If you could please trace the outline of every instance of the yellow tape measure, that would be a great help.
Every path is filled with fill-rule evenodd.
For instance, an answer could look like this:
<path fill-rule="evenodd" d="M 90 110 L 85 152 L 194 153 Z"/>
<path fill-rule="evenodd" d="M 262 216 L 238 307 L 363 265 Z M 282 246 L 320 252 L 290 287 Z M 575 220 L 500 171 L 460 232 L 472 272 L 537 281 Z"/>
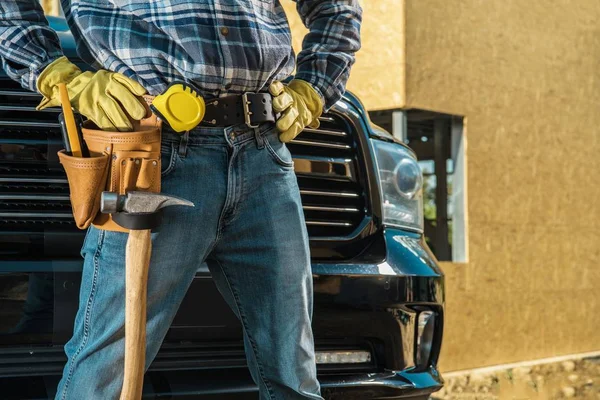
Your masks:
<path fill-rule="evenodd" d="M 206 107 L 203 99 L 196 90 L 192 88 L 187 84 L 180 82 L 174 82 L 168 87 L 166 91 L 154 98 L 150 106 L 155 113 L 162 119 L 168 123 L 175 132 L 182 132 L 190 130 L 197 126 L 202 120 L 205 114 Z"/>

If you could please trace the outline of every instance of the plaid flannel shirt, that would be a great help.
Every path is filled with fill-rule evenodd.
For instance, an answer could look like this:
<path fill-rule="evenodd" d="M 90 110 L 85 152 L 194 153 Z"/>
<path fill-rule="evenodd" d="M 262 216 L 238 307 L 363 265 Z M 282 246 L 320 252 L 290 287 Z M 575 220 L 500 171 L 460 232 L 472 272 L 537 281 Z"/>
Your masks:
<path fill-rule="evenodd" d="M 291 47 L 291 34 L 284 11 L 278 0 L 61 0 L 66 19 L 77 44 L 77 52 L 85 62 L 96 68 L 102 68 L 121 73 L 140 82 L 153 95 L 163 92 L 170 82 L 177 80 L 190 82 L 199 87 L 206 97 L 264 90 L 271 81 L 285 79 L 296 69 L 295 77 L 310 82 L 324 98 L 328 110 L 343 94 L 355 53 L 360 47 L 360 28 L 362 12 L 357 0 L 296 0 L 297 10 L 309 31 L 303 42 L 303 48 L 296 58 Z M 0 1 L 0 56 L 4 70 L 25 87 L 35 91 L 37 77 L 46 66 L 63 55 L 57 35 L 49 26 L 38 0 Z"/>

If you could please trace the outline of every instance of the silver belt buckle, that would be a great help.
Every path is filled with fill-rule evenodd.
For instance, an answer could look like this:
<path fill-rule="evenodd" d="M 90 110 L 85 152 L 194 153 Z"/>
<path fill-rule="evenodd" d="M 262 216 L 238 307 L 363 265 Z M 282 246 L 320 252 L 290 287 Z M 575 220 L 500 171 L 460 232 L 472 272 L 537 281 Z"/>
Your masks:
<path fill-rule="evenodd" d="M 244 116 L 245 124 L 250 128 L 255 128 L 259 127 L 259 124 L 256 125 L 252 125 L 251 121 L 251 117 L 252 113 L 250 110 L 249 106 L 251 103 L 248 99 L 248 93 L 243 93 L 242 96 L 242 101 Z"/>

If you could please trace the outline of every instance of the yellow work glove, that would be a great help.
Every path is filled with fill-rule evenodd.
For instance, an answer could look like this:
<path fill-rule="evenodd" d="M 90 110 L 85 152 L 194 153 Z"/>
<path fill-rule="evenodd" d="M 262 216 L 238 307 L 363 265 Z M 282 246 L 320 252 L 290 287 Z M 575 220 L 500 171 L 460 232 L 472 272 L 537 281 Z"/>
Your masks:
<path fill-rule="evenodd" d="M 315 129 L 319 127 L 319 117 L 322 113 L 323 109 L 323 103 L 320 96 L 312 86 L 306 81 L 294 79 L 286 86 L 278 81 L 273 82 L 269 87 L 269 91 L 273 97 L 273 108 L 275 112 L 282 113 L 276 123 L 276 127 L 280 133 L 279 137 L 282 142 L 288 142 L 295 138 L 307 126 Z"/>
<path fill-rule="evenodd" d="M 49 107 L 57 106 L 61 104 L 59 96 L 58 83 L 66 83 L 72 107 L 81 114 L 91 120 L 102 130 L 110 130 L 129 131 L 133 129 L 130 119 L 142 120 L 147 115 L 147 109 L 136 96 L 141 96 L 147 92 L 140 84 L 118 73 L 102 70 L 95 72 L 82 72 L 77 66 L 73 64 L 65 57 L 61 57 L 47 66 L 39 76 L 37 82 L 37 89 L 44 97 L 36 109 L 40 110 Z"/>

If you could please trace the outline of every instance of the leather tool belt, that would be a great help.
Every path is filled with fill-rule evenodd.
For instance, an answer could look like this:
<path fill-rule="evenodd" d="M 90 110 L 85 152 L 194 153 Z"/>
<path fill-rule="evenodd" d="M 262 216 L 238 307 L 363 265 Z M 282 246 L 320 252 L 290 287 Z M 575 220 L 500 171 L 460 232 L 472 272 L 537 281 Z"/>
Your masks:
<path fill-rule="evenodd" d="M 161 122 L 153 114 L 151 117 L 135 123 L 133 132 L 113 132 L 100 130 L 90 121 L 85 122 L 82 129 L 83 137 L 89 149 L 90 157 L 74 157 L 62 151 L 59 152 L 59 158 L 66 172 L 69 183 L 70 197 L 74 218 L 78 228 L 85 229 L 91 224 L 105 230 L 127 232 L 128 230 L 114 222 L 111 215 L 99 213 L 101 192 L 108 191 L 124 194 L 129 191 L 145 191 L 159 193 L 161 186 Z"/>
<path fill-rule="evenodd" d="M 101 229 L 113 231 L 127 231 L 112 220 L 112 215 L 99 213 L 102 190 L 124 194 L 128 191 L 139 191 L 160 192 L 161 168 L 161 131 L 162 121 L 153 114 L 147 119 L 133 122 L 133 132 L 113 132 L 100 130 L 90 121 L 85 122 L 82 129 L 83 136 L 90 153 L 90 157 L 74 157 L 63 150 L 59 152 L 59 159 L 66 172 L 70 189 L 70 198 L 74 217 L 77 227 L 83 230 L 92 224 Z M 249 127 L 254 128 L 265 122 L 275 122 L 277 117 L 272 109 L 272 96 L 268 93 L 247 93 L 240 95 L 234 95 L 206 100 L 206 113 L 200 125 L 215 127 L 221 127 L 245 124 Z M 143 97 L 148 104 L 152 102 L 153 97 L 147 95 Z"/>
<path fill-rule="evenodd" d="M 272 97 L 270 93 L 245 93 L 241 95 L 235 95 L 206 100 L 206 112 L 201 124 L 205 126 L 216 126 L 221 127 L 244 124 L 251 128 L 257 127 L 261 124 L 267 122 L 276 122 L 276 117 L 272 105 Z"/>
<path fill-rule="evenodd" d="M 272 100 L 272 95 L 267 92 L 265 93 L 245 93 L 241 95 L 234 95 L 204 100 L 205 106 L 205 113 L 200 124 L 201 126 L 222 127 L 245 124 L 250 128 L 254 128 L 265 122 L 275 122 L 279 116 L 273 111 Z M 152 103 L 156 96 L 144 95 L 143 98 L 149 106 Z"/>

